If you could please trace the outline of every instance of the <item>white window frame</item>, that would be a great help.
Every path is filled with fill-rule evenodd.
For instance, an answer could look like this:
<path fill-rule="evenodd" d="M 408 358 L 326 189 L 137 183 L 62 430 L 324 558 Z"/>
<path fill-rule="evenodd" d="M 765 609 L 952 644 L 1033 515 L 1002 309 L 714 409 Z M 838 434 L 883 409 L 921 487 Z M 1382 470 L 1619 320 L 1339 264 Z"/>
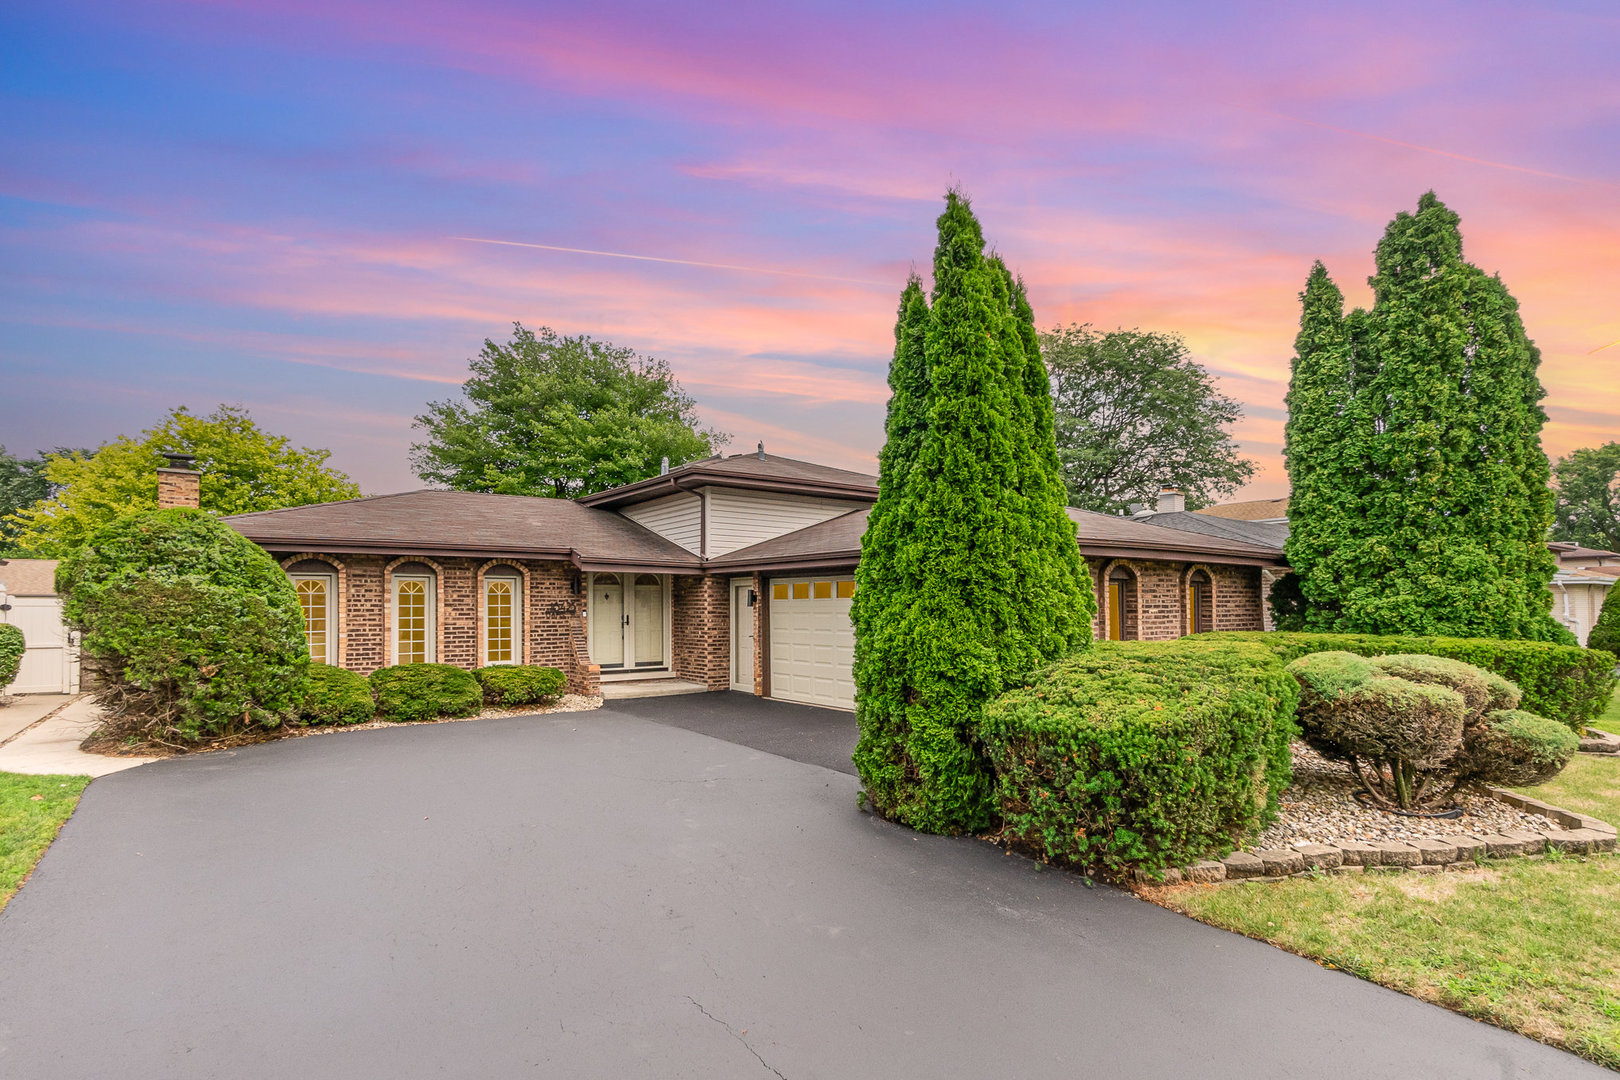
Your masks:
<path fill-rule="evenodd" d="M 320 581 L 326 587 L 326 640 L 325 644 L 326 658 L 323 662 L 330 666 L 337 666 L 338 642 L 338 632 L 336 595 L 337 591 L 337 577 L 335 573 L 319 572 L 300 572 L 288 574 L 296 593 L 298 583 L 308 580 Z M 301 617 L 303 613 L 303 606 L 300 600 Z M 309 641 L 305 627 L 306 645 Z"/>
<path fill-rule="evenodd" d="M 513 666 L 522 665 L 524 661 L 523 611 L 526 599 L 522 574 L 508 568 L 506 572 L 494 570 L 485 573 L 480 598 L 480 631 L 482 638 L 483 663 L 487 666 Z M 490 658 L 489 622 L 488 601 L 490 584 L 497 581 L 509 583 L 512 589 L 512 659 L 497 661 Z"/>
<path fill-rule="evenodd" d="M 400 635 L 401 631 L 398 614 L 398 597 L 401 584 L 412 581 L 425 583 L 426 587 L 424 600 L 425 616 L 424 663 L 437 663 L 436 650 L 436 587 L 436 574 L 408 573 L 404 574 L 394 573 L 392 577 L 389 595 L 389 604 L 392 642 L 392 662 L 397 665 L 401 663 Z"/>

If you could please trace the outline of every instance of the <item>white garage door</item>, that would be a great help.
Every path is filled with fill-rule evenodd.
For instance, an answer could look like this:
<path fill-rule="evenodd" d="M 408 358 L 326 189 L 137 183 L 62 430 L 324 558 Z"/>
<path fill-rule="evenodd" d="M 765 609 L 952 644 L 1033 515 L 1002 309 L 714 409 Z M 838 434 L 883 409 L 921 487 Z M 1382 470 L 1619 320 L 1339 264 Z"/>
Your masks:
<path fill-rule="evenodd" d="M 79 677 L 78 648 L 71 643 L 68 632 L 62 622 L 60 598 L 51 597 L 26 597 L 10 596 L 11 610 L 0 614 L 0 619 L 17 625 L 25 637 L 25 651 L 16 680 L 5 691 L 10 694 L 77 692 Z"/>
<path fill-rule="evenodd" d="M 770 609 L 770 694 L 775 698 L 843 709 L 854 709 L 853 658 L 854 644 L 850 613 L 854 582 L 851 577 L 772 578 Z"/>

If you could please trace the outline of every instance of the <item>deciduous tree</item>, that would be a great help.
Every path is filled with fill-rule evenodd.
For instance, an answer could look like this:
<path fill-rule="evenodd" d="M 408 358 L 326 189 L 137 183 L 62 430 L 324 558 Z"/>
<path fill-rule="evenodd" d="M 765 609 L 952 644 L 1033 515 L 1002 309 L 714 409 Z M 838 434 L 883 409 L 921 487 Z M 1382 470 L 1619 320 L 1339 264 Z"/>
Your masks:
<path fill-rule="evenodd" d="M 561 336 L 545 326 L 535 332 L 515 323 L 512 341 L 502 344 L 486 340 L 458 399 L 432 403 L 415 425 L 427 432 L 427 440 L 412 447 L 412 461 L 422 479 L 462 490 L 571 498 L 656 475 L 665 456 L 673 466 L 711 455 L 728 440 L 724 435 L 699 425 L 693 399 L 683 391 L 666 362 L 586 336 Z"/>
<path fill-rule="evenodd" d="M 1577 449 L 1553 465 L 1553 480 L 1556 490 L 1556 498 L 1553 537 L 1558 540 L 1571 541 L 1595 548 L 1620 551 L 1620 440 L 1597 447 Z"/>
<path fill-rule="evenodd" d="M 1057 452 L 1070 505 L 1110 513 L 1127 508 L 1131 502 L 1151 502 L 1162 484 L 1172 484 L 1185 490 L 1190 508 L 1208 505 L 1230 495 L 1253 475 L 1254 465 L 1242 457 L 1229 429 L 1242 416 L 1238 403 L 1220 392 L 1208 372 L 1192 358 L 1181 336 L 1122 329 L 1102 334 L 1087 325 L 1058 326 L 1040 336 L 1040 347 L 1051 374 Z"/>
<path fill-rule="evenodd" d="M 360 489 L 347 475 L 326 465 L 329 450 L 294 447 L 288 438 L 263 431 L 242 407 L 222 405 L 211 414 L 201 417 L 182 407 L 172 410 L 161 423 L 136 437 L 122 436 L 92 452 L 73 451 L 47 454 L 43 473 L 52 493 L 13 515 L 16 549 L 44 557 L 59 557 L 79 547 L 90 535 L 123 515 L 157 508 L 157 469 L 165 464 L 163 451 L 193 453 L 200 472 L 200 508 L 222 515 L 280 508 L 359 497 Z"/>

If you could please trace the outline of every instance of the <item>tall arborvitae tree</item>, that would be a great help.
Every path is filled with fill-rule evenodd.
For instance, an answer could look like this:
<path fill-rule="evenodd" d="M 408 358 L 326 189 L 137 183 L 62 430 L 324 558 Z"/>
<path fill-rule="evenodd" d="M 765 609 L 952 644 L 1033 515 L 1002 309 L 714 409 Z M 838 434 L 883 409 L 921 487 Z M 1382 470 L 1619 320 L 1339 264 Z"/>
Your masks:
<path fill-rule="evenodd" d="M 1416 214 L 1398 213 L 1377 248 L 1373 308 L 1345 319 L 1347 401 L 1325 436 L 1303 434 L 1325 399 L 1300 387 L 1301 417 L 1290 420 L 1290 470 L 1306 479 L 1307 500 L 1291 503 L 1290 560 L 1303 579 L 1307 627 L 1326 630 L 1568 640 L 1568 634 L 1551 618 L 1548 585 L 1556 565 L 1544 544 L 1553 509 L 1548 463 L 1541 446 L 1539 352 L 1525 334 L 1514 300 L 1500 281 L 1463 260 L 1458 218 L 1430 192 L 1421 199 Z M 1321 348 L 1324 331 L 1313 338 L 1307 371 L 1321 372 L 1321 385 L 1335 384 L 1330 348 Z M 1302 321 L 1302 339 L 1311 325 L 1332 326 L 1324 314 L 1326 294 L 1321 288 Z"/>
<path fill-rule="evenodd" d="M 879 494 L 869 516 L 858 567 L 851 616 L 855 629 L 854 677 L 861 718 L 861 741 L 856 753 L 869 795 L 879 806 L 892 804 L 905 774 L 905 649 L 897 606 L 910 591 L 901 587 L 901 552 L 911 543 L 904 494 L 928 424 L 928 374 L 925 350 L 929 311 L 920 279 L 913 273 L 902 292 L 895 329 L 895 348 L 888 379 L 891 391 L 887 409 L 885 444 L 879 456 Z"/>
<path fill-rule="evenodd" d="M 1288 418 L 1285 430 L 1284 454 L 1291 487 L 1289 511 L 1291 526 L 1285 549 L 1298 578 L 1298 590 L 1323 617 L 1336 612 L 1340 569 L 1335 562 L 1344 534 L 1359 513 L 1361 467 L 1350 434 L 1352 393 L 1351 348 L 1342 294 L 1320 261 L 1314 264 L 1301 297 L 1302 313 L 1286 400 Z"/>
<path fill-rule="evenodd" d="M 991 823 L 990 776 L 975 730 L 984 704 L 1019 674 L 1085 641 L 1089 630 L 1089 589 L 1063 508 L 1049 395 L 1042 398 L 1030 372 L 1033 321 L 1021 290 L 1000 265 L 985 258 L 982 232 L 965 199 L 952 191 L 938 223 L 932 302 L 924 319 L 908 295 L 903 301 L 892 384 L 897 390 L 926 384 L 926 423 L 913 459 L 907 442 L 884 450 L 879 500 L 865 541 L 855 609 L 857 710 L 861 736 L 854 756 L 869 797 L 881 813 L 926 831 L 953 832 L 981 828 Z M 890 440 L 916 431 L 906 421 L 912 402 L 904 401 L 889 413 Z M 917 378 L 912 326 L 923 328 L 925 376 Z M 894 491 L 894 477 L 903 470 L 903 488 Z"/>

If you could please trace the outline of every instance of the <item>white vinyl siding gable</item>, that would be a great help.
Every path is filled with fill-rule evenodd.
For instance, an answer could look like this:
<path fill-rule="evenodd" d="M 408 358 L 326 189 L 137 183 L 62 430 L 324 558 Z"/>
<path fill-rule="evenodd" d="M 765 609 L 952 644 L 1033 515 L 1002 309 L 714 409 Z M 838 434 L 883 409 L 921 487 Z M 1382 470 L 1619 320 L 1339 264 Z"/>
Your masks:
<path fill-rule="evenodd" d="M 622 511 L 623 515 L 694 554 L 701 554 L 702 525 L 701 520 L 702 502 L 698 495 L 688 492 L 681 492 L 628 507 Z"/>
<path fill-rule="evenodd" d="M 706 557 L 713 558 L 840 516 L 867 504 L 855 501 L 711 487 L 706 489 L 708 520 Z"/>

